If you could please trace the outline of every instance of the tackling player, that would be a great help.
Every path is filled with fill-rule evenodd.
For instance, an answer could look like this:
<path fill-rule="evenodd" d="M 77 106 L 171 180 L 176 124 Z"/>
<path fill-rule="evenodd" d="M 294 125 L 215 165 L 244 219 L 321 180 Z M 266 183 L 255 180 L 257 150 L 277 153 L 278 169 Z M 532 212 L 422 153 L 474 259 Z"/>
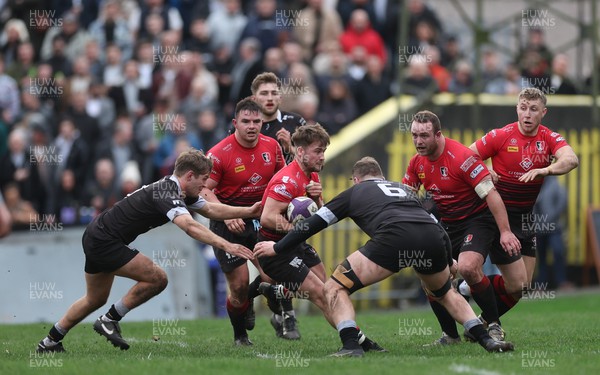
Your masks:
<path fill-rule="evenodd" d="M 285 165 L 281 148 L 275 139 L 261 135 L 261 107 L 249 97 L 237 103 L 233 123 L 235 132 L 214 146 L 207 154 L 214 163 L 212 171 L 201 194 L 210 202 L 219 202 L 234 206 L 247 207 L 261 200 L 268 183 L 275 173 Z M 261 279 L 270 280 L 259 275 L 249 288 L 249 272 L 246 259 L 234 256 L 220 248 L 214 247 L 214 253 L 226 277 L 229 289 L 226 306 L 234 332 L 234 340 L 237 345 L 252 345 L 246 331 L 254 328 L 253 300 L 248 298 L 249 289 L 255 289 L 254 296 L 258 295 L 258 287 Z M 210 220 L 210 230 L 231 242 L 253 248 L 257 241 L 258 217 L 248 219 Z M 260 272 L 260 267 L 256 261 L 255 264 Z"/>
<path fill-rule="evenodd" d="M 453 257 L 458 260 L 458 270 L 470 287 L 473 298 L 489 318 L 489 335 L 496 339 L 503 340 L 503 332 L 498 322 L 499 318 L 493 288 L 488 277 L 483 272 L 483 265 L 488 254 L 493 262 L 514 275 L 520 274 L 525 281 L 525 269 L 518 254 L 520 245 L 515 235 L 511 232 L 504 203 L 495 188 L 488 170 L 481 160 L 468 148 L 460 143 L 443 135 L 439 118 L 431 111 L 421 111 L 414 115 L 411 130 L 417 153 L 410 161 L 402 182 L 416 190 L 422 185 L 435 202 L 443 224 L 451 240 Z M 434 342 L 438 344 L 448 344 L 460 341 L 454 320 L 436 300 L 429 298 L 431 306 L 442 328 L 442 337 Z M 504 251 L 494 245 L 499 241 Z"/>
<path fill-rule="evenodd" d="M 209 177 L 212 166 L 211 160 L 198 150 L 191 149 L 180 154 L 176 160 L 173 174 L 135 191 L 98 216 L 87 226 L 82 239 L 85 263 L 86 294 L 68 308 L 66 313 L 50 330 L 48 336 L 39 341 L 37 352 L 64 352 L 62 340 L 69 330 L 90 314 L 105 304 L 109 296 L 115 276 L 125 277 L 138 282 L 104 314 L 95 321 L 93 329 L 117 347 L 126 350 L 130 345 L 122 338 L 119 322 L 128 312 L 161 292 L 167 285 L 167 276 L 164 270 L 147 257 L 128 245 L 139 235 L 171 221 L 195 240 L 223 249 L 231 255 L 245 259 L 253 259 L 254 255 L 247 247 L 227 241 L 193 219 L 189 208 L 211 219 L 220 220 L 239 217 L 256 217 L 260 211 L 260 204 L 256 203 L 250 207 L 235 207 L 205 201 L 199 194 Z"/>
<path fill-rule="evenodd" d="M 278 140 L 283 150 L 286 161 L 289 165 L 294 159 L 294 150 L 291 140 L 291 136 L 298 127 L 306 124 L 305 119 L 298 114 L 290 112 L 282 111 L 279 108 L 281 104 L 281 82 L 275 74 L 270 72 L 265 72 L 257 76 L 253 81 L 251 85 L 251 89 L 254 99 L 261 105 L 262 109 L 263 125 L 261 131 L 262 134 L 269 136 Z"/>
<path fill-rule="evenodd" d="M 535 267 L 535 232 L 526 230 L 532 226 L 527 225 L 532 215 L 532 211 L 543 182 L 543 178 L 549 175 L 564 175 L 580 165 L 577 156 L 562 136 L 541 124 L 542 119 L 547 112 L 546 104 L 547 100 L 543 92 L 536 88 L 526 88 L 519 93 L 516 109 L 518 120 L 499 129 L 493 129 L 469 147 L 484 160 L 491 158 L 493 168 L 492 175 L 497 189 L 505 203 L 511 228 L 522 244 L 521 254 L 526 270 L 527 284 L 513 278 L 501 269 L 503 275 L 494 275 L 492 281 L 496 294 L 499 315 L 501 316 L 512 308 L 518 301 L 532 280 Z M 482 313 L 482 318 L 487 322 L 489 317 Z"/>
<path fill-rule="evenodd" d="M 334 356 L 345 356 L 362 357 L 364 352 L 359 343 L 359 331 L 356 326 L 354 309 L 350 297 L 353 292 L 383 280 L 411 264 L 431 296 L 447 308 L 458 321 L 477 338 L 480 344 L 488 351 L 503 351 L 514 350 L 511 343 L 493 340 L 488 334 L 468 303 L 452 288 L 449 268 L 450 256 L 450 246 L 444 229 L 423 208 L 410 188 L 396 182 L 386 181 L 377 160 L 366 156 L 354 164 L 352 171 L 354 186 L 341 193 L 325 205 L 313 216 L 305 220 L 278 242 L 262 242 L 256 245 L 255 254 L 261 262 L 265 259 L 289 257 L 302 242 L 331 225 L 349 216 L 371 238 L 367 243 L 349 256 L 339 265 L 325 284 L 324 291 L 327 309 L 323 311 L 331 324 L 338 330 L 343 346 Z M 410 261 L 421 257 L 423 261 L 414 264 Z"/>

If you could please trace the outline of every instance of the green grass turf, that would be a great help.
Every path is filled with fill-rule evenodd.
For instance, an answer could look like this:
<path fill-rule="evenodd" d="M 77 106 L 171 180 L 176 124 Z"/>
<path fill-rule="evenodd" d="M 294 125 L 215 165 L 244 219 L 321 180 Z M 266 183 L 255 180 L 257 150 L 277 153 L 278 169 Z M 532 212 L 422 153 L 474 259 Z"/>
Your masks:
<path fill-rule="evenodd" d="M 448 347 L 422 347 L 438 337 L 439 330 L 433 314 L 429 309 L 404 311 L 371 312 L 358 314 L 357 320 L 364 332 L 388 349 L 390 353 L 368 353 L 363 359 L 345 358 L 328 358 L 340 345 L 337 333 L 319 316 L 299 316 L 302 340 L 293 342 L 277 339 L 265 313 L 257 316 L 257 326 L 250 334 L 255 346 L 239 348 L 233 345 L 232 332 L 228 319 L 206 319 L 191 321 L 162 321 L 163 327 L 151 322 L 131 323 L 126 321 L 122 324 L 123 334 L 132 346 L 128 351 L 119 351 L 92 330 L 91 324 L 81 324 L 70 332 L 64 342 L 67 353 L 40 356 L 33 353 L 38 341 L 47 334 L 50 324 L 0 325 L 0 374 L 185 374 L 403 374 L 600 374 L 600 295 L 591 293 L 555 297 L 523 301 L 502 320 L 509 340 L 515 342 L 515 352 L 487 354 L 479 345 L 465 342 Z M 160 332 L 160 340 L 154 342 L 152 335 Z"/>

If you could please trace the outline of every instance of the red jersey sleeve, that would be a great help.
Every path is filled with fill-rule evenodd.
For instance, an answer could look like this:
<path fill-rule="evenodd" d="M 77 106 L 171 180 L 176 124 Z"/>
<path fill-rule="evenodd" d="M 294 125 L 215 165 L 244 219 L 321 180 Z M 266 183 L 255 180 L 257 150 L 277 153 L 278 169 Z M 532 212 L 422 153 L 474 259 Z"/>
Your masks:
<path fill-rule="evenodd" d="M 494 129 L 484 135 L 483 137 L 476 141 L 476 147 L 480 156 L 482 160 L 485 160 L 496 154 L 501 147 L 505 140 L 505 135 L 508 134 L 500 129 Z"/>
<path fill-rule="evenodd" d="M 279 179 L 272 182 L 271 188 L 267 192 L 267 198 L 271 198 L 278 201 L 283 202 L 290 202 L 293 198 L 297 196 L 295 187 L 289 180 L 285 181 Z"/>
<path fill-rule="evenodd" d="M 221 180 L 223 175 L 223 171 L 224 169 L 222 157 L 218 155 L 218 151 L 213 147 L 208 153 L 207 156 L 211 158 L 213 162 L 213 167 L 209 177 L 213 180 L 218 184 Z"/>
<path fill-rule="evenodd" d="M 465 182 L 474 188 L 486 177 L 491 174 L 490 173 L 487 167 L 480 158 L 471 150 L 467 148 L 464 153 L 462 157 L 463 161 L 458 170 L 461 177 Z"/>
<path fill-rule="evenodd" d="M 416 169 L 416 161 L 419 155 L 415 155 L 410 160 L 405 174 L 402 180 L 402 183 L 411 187 L 417 191 L 421 185 L 421 182 L 419 178 L 418 173 Z"/>
<path fill-rule="evenodd" d="M 562 137 L 559 133 L 546 129 L 547 130 L 543 133 L 545 134 L 546 141 L 550 147 L 550 151 L 554 156 L 558 150 L 563 147 L 568 145 L 564 137 Z"/>

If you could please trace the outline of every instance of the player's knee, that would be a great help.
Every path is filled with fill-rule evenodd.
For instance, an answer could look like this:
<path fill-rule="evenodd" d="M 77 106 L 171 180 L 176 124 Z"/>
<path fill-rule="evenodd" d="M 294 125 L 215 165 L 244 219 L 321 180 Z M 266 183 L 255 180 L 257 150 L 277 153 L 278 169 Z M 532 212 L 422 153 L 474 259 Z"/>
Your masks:
<path fill-rule="evenodd" d="M 240 304 L 244 303 L 247 298 L 248 290 L 248 284 L 239 284 L 235 283 L 237 284 L 230 284 L 229 286 L 231 299 L 232 303 L 237 304 L 235 303 Z"/>
<path fill-rule="evenodd" d="M 330 277 L 341 286 L 347 290 L 349 294 L 351 294 L 358 290 L 363 288 L 364 286 L 353 270 L 348 260 L 344 260 L 340 265 L 339 264 Z"/>
<path fill-rule="evenodd" d="M 107 303 L 109 294 L 93 295 L 88 295 L 90 294 L 86 295 L 86 301 L 88 305 L 91 310 L 95 310 L 101 307 Z"/>
<path fill-rule="evenodd" d="M 156 267 L 155 270 L 152 280 L 152 284 L 155 294 L 159 294 L 161 292 L 167 287 L 168 283 L 168 278 L 166 272 L 160 268 Z"/>
<path fill-rule="evenodd" d="M 472 261 L 468 261 L 466 262 L 458 262 L 458 269 L 462 277 L 466 280 L 469 285 L 479 282 L 483 276 L 480 263 Z"/>

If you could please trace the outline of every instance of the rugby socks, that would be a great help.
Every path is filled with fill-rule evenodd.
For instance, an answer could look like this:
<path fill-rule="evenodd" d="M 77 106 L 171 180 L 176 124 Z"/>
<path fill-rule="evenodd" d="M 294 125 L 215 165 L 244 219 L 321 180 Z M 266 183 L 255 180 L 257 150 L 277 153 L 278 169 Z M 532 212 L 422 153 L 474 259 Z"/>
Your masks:
<path fill-rule="evenodd" d="M 113 304 L 107 313 L 102 316 L 102 320 L 106 321 L 109 320 L 116 321 L 120 321 L 130 310 L 123 303 L 122 299 L 121 299 L 114 304 Z"/>
<path fill-rule="evenodd" d="M 227 310 L 234 332 L 234 338 L 238 338 L 242 336 L 247 336 L 245 325 L 245 313 L 249 306 L 249 302 L 247 299 L 241 307 L 234 307 L 231 303 L 228 295 L 226 302 L 226 306 Z"/>
<path fill-rule="evenodd" d="M 259 286 L 262 281 L 261 276 L 259 275 L 249 284 L 248 293 L 248 300 L 253 299 L 259 295 L 260 295 L 260 293 L 258 289 Z"/>
<path fill-rule="evenodd" d="M 359 334 L 359 329 L 358 329 L 355 321 L 351 320 L 344 320 L 337 324 L 337 329 L 339 333 L 340 338 L 343 344 L 343 348 L 348 349 L 360 349 L 361 347 L 358 342 Z"/>
<path fill-rule="evenodd" d="M 516 305 L 519 299 L 516 299 L 511 295 L 506 292 L 504 280 L 501 275 L 490 275 L 489 278 L 492 286 L 493 286 L 495 295 L 498 314 L 498 317 L 502 316 Z M 495 321 L 484 312 L 482 314 L 482 318 L 488 322 L 492 322 Z"/>
<path fill-rule="evenodd" d="M 65 335 L 67 334 L 68 330 L 63 329 L 57 322 L 50 330 L 48 335 L 47 337 L 43 339 L 43 343 L 46 347 L 50 347 L 55 345 L 64 338 Z"/>
<path fill-rule="evenodd" d="M 464 328 L 472 335 L 476 338 L 479 343 L 483 346 L 486 339 L 490 340 L 490 337 L 483 325 L 481 321 L 477 318 L 467 321 L 463 324 Z"/>
<path fill-rule="evenodd" d="M 429 303 L 442 329 L 442 331 L 452 338 L 459 338 L 459 335 L 455 319 L 451 316 L 449 312 L 443 307 L 443 305 L 433 299 L 433 297 L 428 296 Z"/>
<path fill-rule="evenodd" d="M 488 277 L 484 275 L 481 281 L 471 286 L 471 295 L 478 305 L 482 310 L 482 315 L 485 314 L 487 322 L 496 322 L 499 318 L 498 307 L 496 303 L 496 298 L 493 287 Z"/>
<path fill-rule="evenodd" d="M 285 299 L 281 299 L 281 305 L 284 312 L 289 315 L 295 317 L 295 311 L 294 311 L 291 298 L 283 298 Z"/>

